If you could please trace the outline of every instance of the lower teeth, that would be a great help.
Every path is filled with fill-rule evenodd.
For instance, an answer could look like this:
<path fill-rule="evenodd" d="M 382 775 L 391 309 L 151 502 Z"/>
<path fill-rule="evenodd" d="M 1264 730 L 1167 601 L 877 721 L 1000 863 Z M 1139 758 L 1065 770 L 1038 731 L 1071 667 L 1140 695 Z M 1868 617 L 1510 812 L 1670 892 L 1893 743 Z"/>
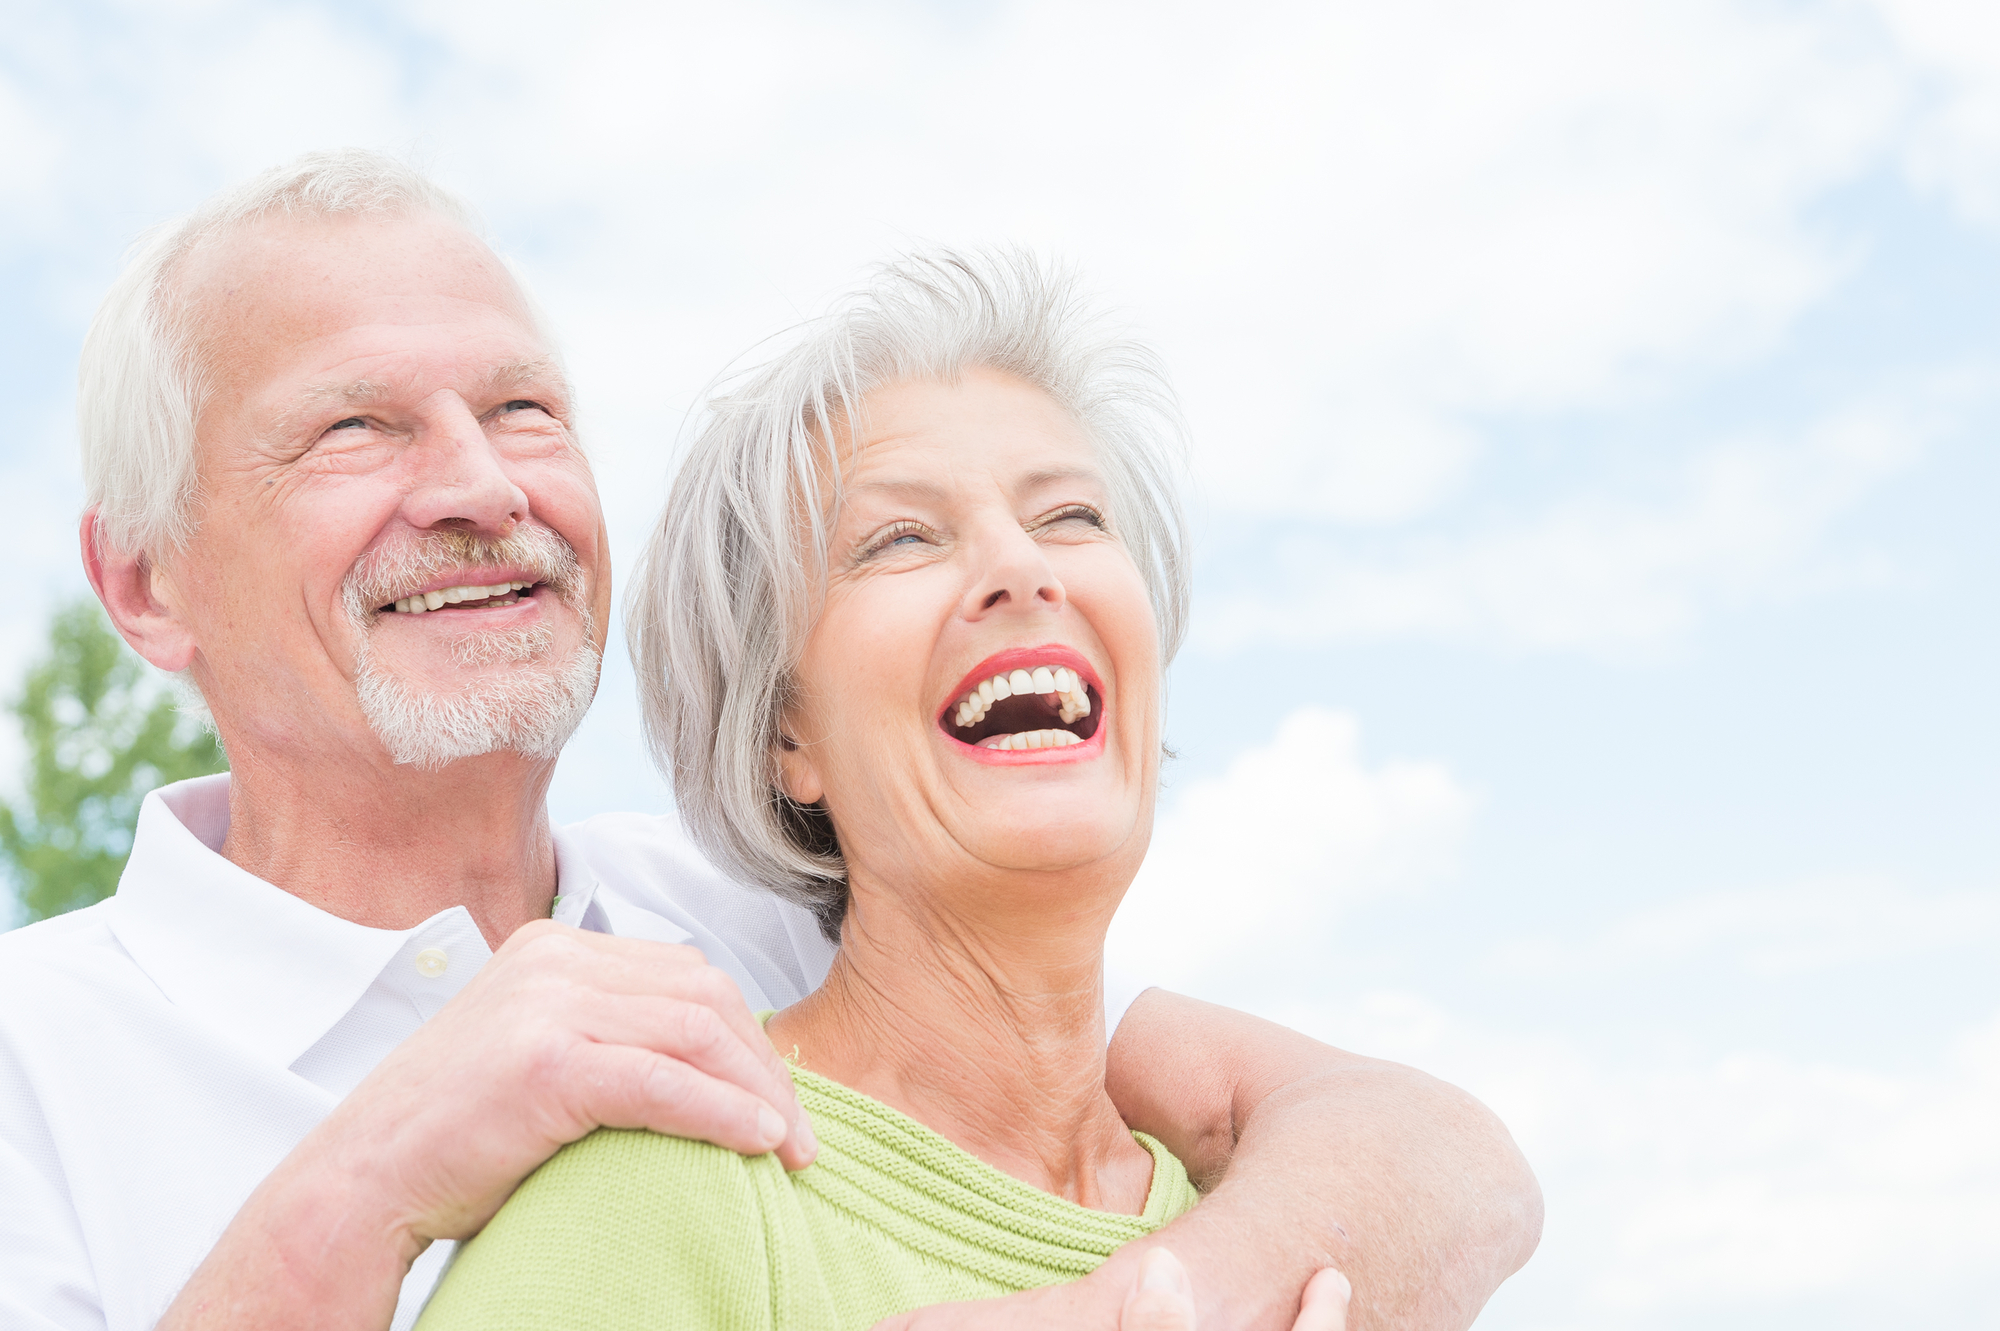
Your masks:
<path fill-rule="evenodd" d="M 979 747 L 995 750 L 1018 751 L 1022 750 L 1065 747 L 1081 742 L 1081 738 L 1068 730 L 1044 730 L 997 736 L 980 742 Z"/>

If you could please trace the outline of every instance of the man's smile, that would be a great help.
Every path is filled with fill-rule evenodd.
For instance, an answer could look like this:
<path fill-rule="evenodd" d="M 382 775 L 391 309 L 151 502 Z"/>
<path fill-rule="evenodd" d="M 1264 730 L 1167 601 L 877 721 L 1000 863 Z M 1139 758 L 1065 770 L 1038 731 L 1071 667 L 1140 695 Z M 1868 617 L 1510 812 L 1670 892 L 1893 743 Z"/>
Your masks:
<path fill-rule="evenodd" d="M 532 596 L 536 583 L 512 580 L 492 585 L 463 585 L 418 592 L 379 608 L 378 613 L 418 614 L 450 607 L 470 609 L 490 609 L 516 605 Z"/>

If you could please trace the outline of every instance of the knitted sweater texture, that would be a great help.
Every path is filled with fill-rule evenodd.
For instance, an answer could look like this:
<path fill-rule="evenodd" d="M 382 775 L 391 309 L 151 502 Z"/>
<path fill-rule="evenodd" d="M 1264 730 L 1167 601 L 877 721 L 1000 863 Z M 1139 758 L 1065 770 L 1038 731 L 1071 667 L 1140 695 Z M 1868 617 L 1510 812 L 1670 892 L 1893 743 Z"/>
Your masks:
<path fill-rule="evenodd" d="M 1155 1161 L 1146 1210 L 1137 1216 L 1089 1210 L 1006 1175 L 887 1105 L 804 1069 L 794 1070 L 795 1085 L 822 1147 L 811 1168 L 788 1174 L 773 1155 L 746 1158 L 714 1145 L 642 1132 L 603 1129 L 564 1149 L 527 1180 L 481 1234 L 462 1249 L 421 1319 L 416 1331 L 551 1331 L 556 1327 L 612 1331 L 778 1331 L 782 1329 L 865 1328 L 883 1317 L 932 1303 L 986 1297 L 1072 1280 L 1092 1270 L 1120 1246 L 1191 1210 L 1198 1197 L 1180 1163 L 1155 1140 L 1135 1132 Z"/>

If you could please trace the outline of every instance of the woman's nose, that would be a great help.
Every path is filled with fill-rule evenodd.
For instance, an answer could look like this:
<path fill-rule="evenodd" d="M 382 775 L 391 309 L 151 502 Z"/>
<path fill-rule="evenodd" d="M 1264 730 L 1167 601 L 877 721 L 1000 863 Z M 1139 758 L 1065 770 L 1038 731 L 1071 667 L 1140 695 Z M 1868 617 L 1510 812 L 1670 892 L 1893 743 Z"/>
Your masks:
<path fill-rule="evenodd" d="M 968 593 L 961 612 L 970 621 L 998 613 L 1014 613 L 1058 609 L 1066 603 L 1066 591 L 1048 561 L 1041 545 L 1016 526 L 1010 534 L 997 534 L 982 552 L 982 569 Z"/>
<path fill-rule="evenodd" d="M 405 500 L 405 517 L 418 530 L 457 529 L 495 537 L 504 537 L 529 516 L 529 499 L 508 474 L 503 459 L 479 420 L 463 402 L 456 399 L 438 405 L 416 442 L 411 460 L 417 479 Z"/>

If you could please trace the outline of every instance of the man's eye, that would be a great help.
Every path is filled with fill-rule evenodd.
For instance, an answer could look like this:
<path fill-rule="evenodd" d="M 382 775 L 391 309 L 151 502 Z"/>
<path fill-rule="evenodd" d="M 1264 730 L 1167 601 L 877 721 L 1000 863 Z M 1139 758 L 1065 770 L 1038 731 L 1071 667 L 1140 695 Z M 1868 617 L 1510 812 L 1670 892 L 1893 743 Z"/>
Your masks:
<path fill-rule="evenodd" d="M 546 411 L 544 407 L 538 402 L 527 400 L 514 400 L 506 403 L 499 409 L 503 413 L 509 413 L 522 410 Z"/>
<path fill-rule="evenodd" d="M 366 429 L 368 424 L 365 418 L 359 417 L 350 417 L 337 422 L 329 427 L 329 431 L 336 430 L 359 428 Z"/>

